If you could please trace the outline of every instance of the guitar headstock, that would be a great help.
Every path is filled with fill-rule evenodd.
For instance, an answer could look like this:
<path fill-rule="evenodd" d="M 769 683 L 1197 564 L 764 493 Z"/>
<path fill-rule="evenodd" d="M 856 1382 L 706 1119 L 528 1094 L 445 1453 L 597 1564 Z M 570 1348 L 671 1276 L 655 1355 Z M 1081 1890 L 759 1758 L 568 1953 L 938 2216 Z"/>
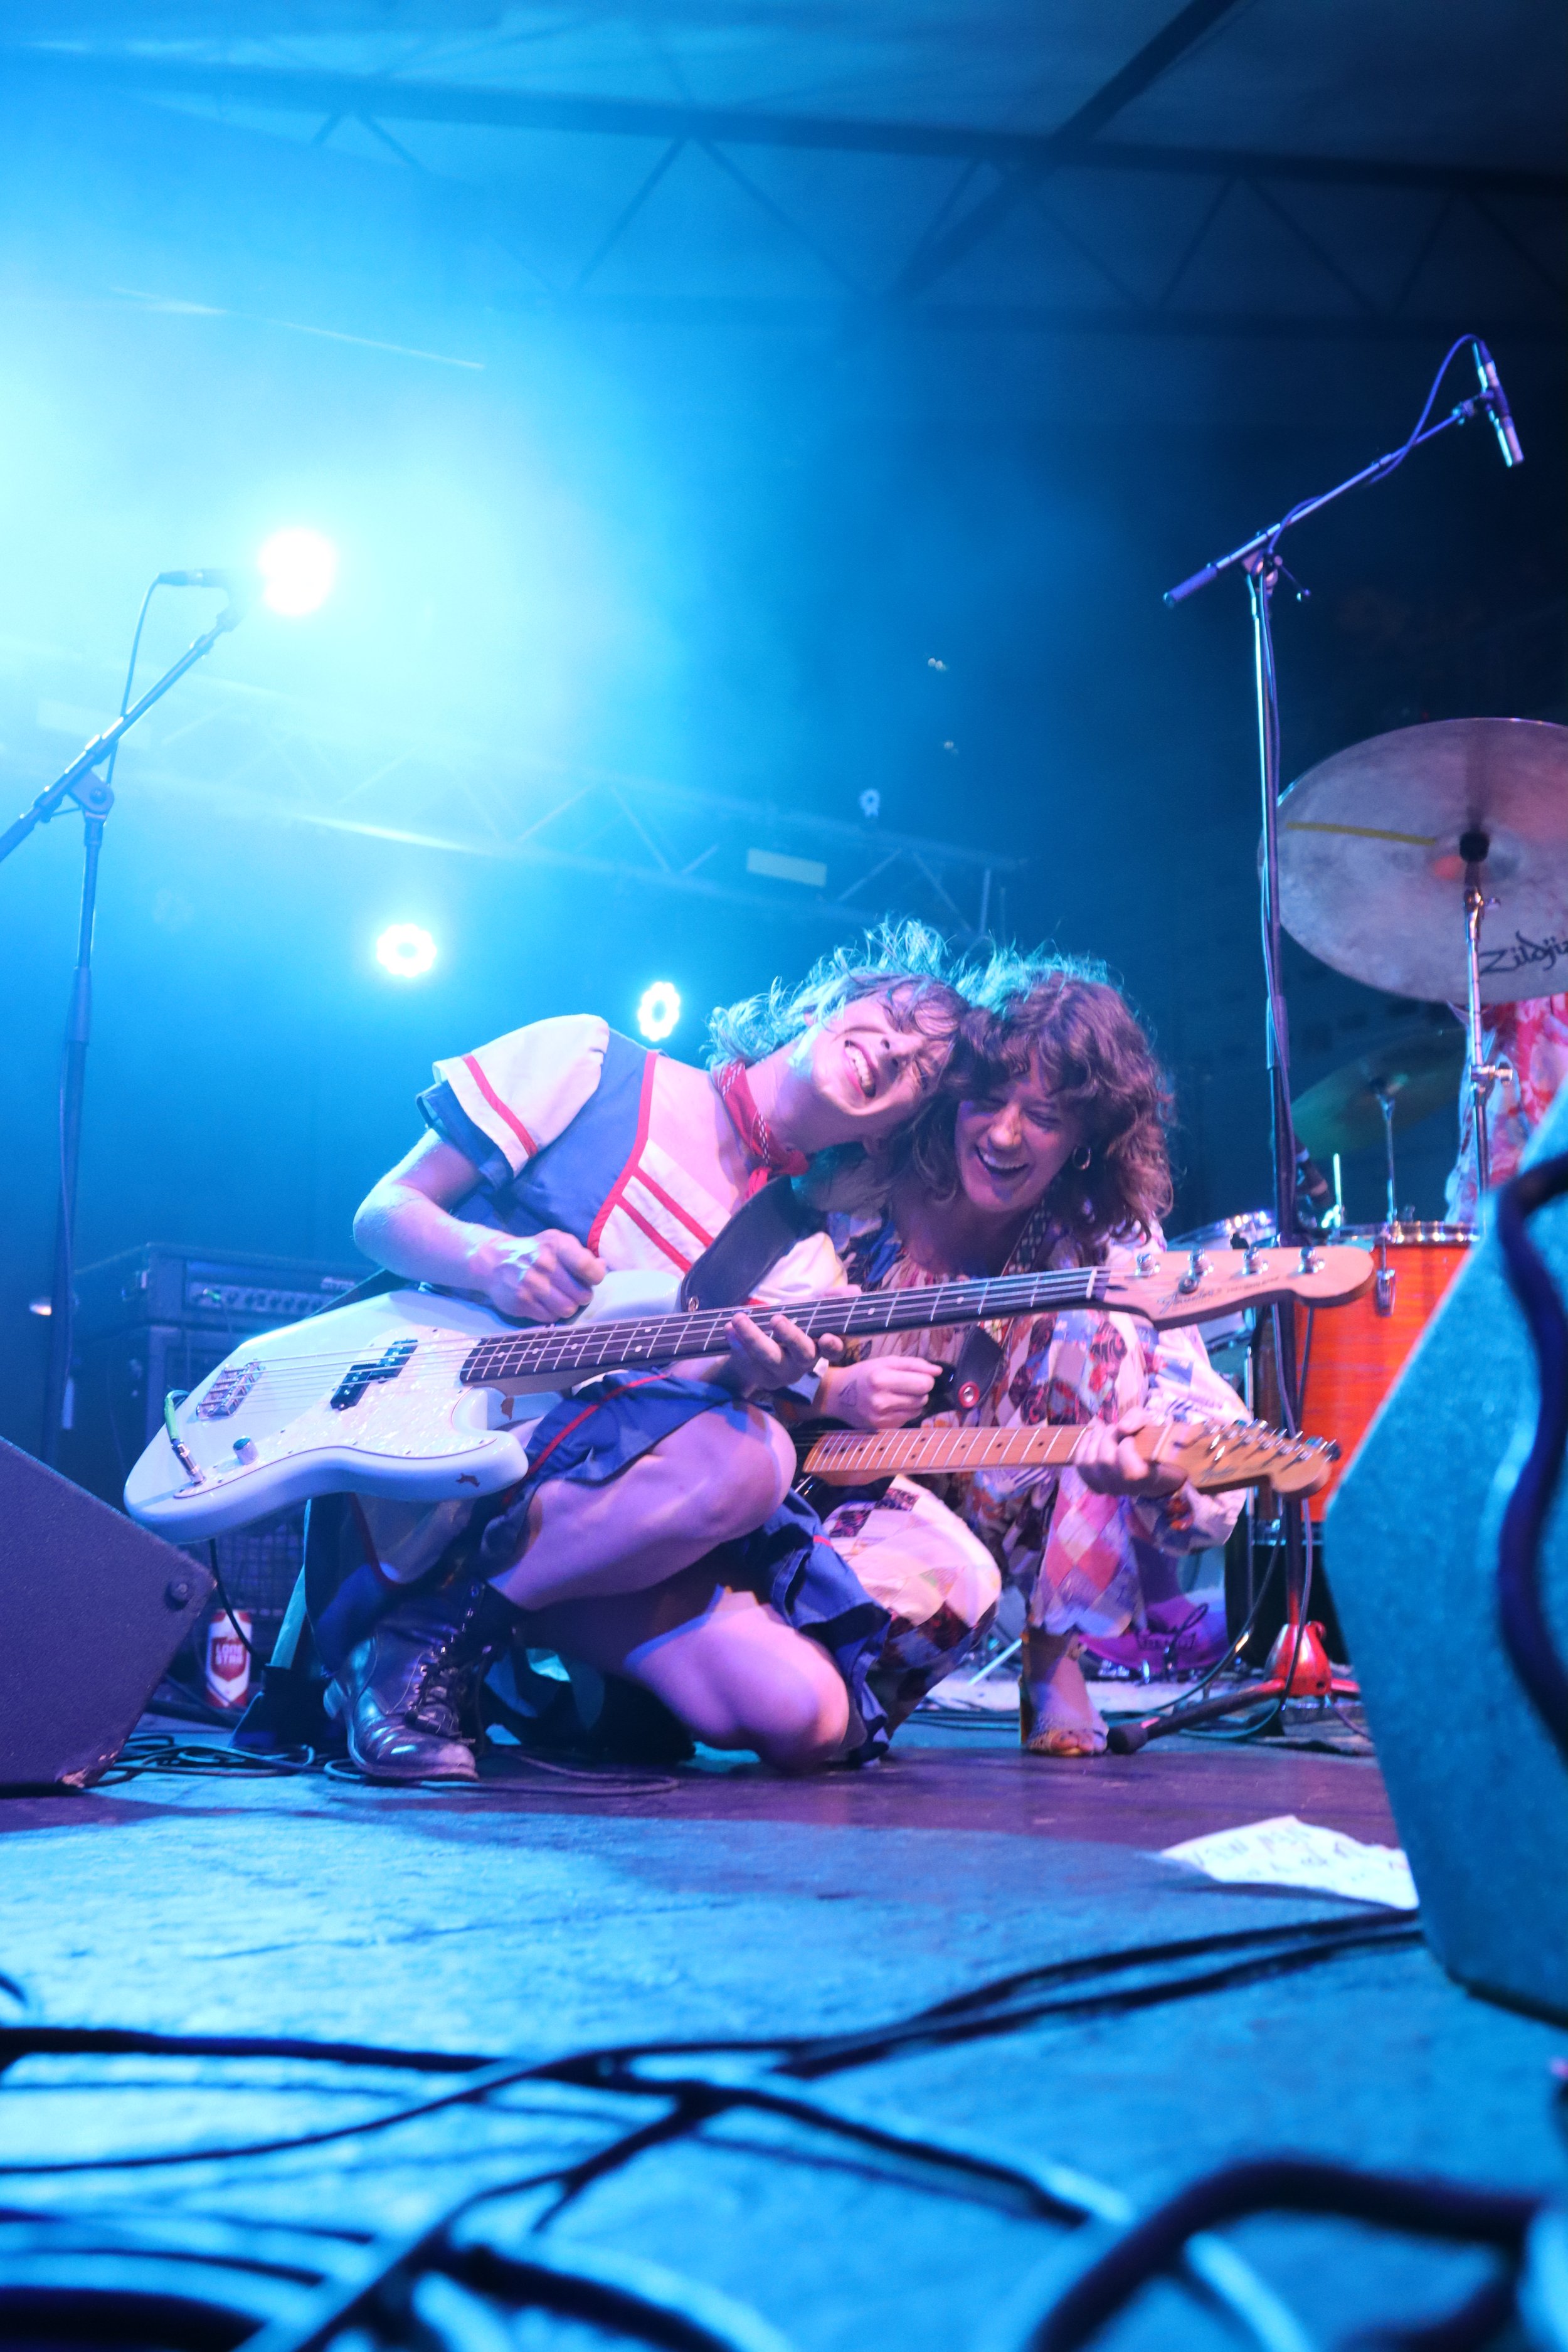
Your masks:
<path fill-rule="evenodd" d="M 1135 1314 L 1162 1328 L 1201 1321 L 1291 1298 L 1311 1307 L 1346 1305 L 1371 1286 L 1374 1272 L 1371 1253 L 1352 1245 L 1304 1244 L 1297 1247 L 1181 1252 L 1149 1249 L 1140 1253 L 1134 1267 L 1103 1269 L 1099 1297 L 1109 1309 Z"/>
<path fill-rule="evenodd" d="M 1293 1438 L 1262 1422 L 1247 1421 L 1237 1423 L 1153 1423 L 1132 1438 L 1148 1459 L 1179 1470 L 1187 1481 L 1201 1492 L 1221 1491 L 1245 1486 L 1269 1486 L 1280 1497 L 1308 1496 L 1325 1486 L 1341 1452 L 1335 1442 L 1304 1436 Z"/>

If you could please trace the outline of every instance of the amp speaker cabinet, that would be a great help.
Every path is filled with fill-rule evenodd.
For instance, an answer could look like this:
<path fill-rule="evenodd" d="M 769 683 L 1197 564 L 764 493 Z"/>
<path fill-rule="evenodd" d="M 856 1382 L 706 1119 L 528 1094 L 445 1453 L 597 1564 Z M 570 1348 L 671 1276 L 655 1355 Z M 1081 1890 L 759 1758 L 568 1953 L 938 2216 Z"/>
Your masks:
<path fill-rule="evenodd" d="M 165 1392 L 190 1391 L 249 1336 L 312 1316 L 346 1296 L 366 1269 L 237 1253 L 217 1255 L 171 1244 L 151 1244 L 78 1270 L 71 1425 L 62 1443 L 59 1463 L 68 1476 L 106 1502 L 119 1506 L 128 1473 L 161 1426 Z M 270 1650 L 302 1559 L 303 1510 L 297 1507 L 217 1538 L 218 1561 L 228 1604 L 250 1615 L 253 1643 L 262 1655 Z"/>
<path fill-rule="evenodd" d="M 1446 1969 L 1476 1991 L 1568 2021 L 1568 1773 L 1519 1682 L 1500 1634 L 1496 1580 L 1497 1520 L 1513 1475 L 1505 1462 L 1522 1421 L 1533 1429 L 1538 1391 L 1533 1351 L 1490 1235 L 1477 1246 L 1426 1331 L 1332 1498 L 1325 1521 L 1336 1592 L 1393 1808 L 1416 1884 L 1427 1939 Z M 1568 1504 L 1561 1496 L 1542 1547 L 1543 1598 L 1558 1646 L 1568 1647 Z M 1544 1206 L 1529 1226 L 1560 1290 L 1568 1296 L 1568 1198 Z M 1568 1150 L 1568 1091 L 1559 1097 L 1530 1148 L 1527 1162 Z"/>
<path fill-rule="evenodd" d="M 191 1624 L 199 1619 L 214 1589 L 213 1577 L 185 1552 L 171 1547 L 20 1451 L 0 1440 L 0 1788 L 84 1787 L 116 1757 Z"/>

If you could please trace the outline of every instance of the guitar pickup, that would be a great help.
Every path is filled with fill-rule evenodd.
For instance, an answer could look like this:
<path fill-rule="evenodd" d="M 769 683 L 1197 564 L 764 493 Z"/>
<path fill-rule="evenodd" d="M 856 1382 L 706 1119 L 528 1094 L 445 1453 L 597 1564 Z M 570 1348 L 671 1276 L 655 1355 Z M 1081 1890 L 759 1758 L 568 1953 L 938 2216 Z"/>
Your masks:
<path fill-rule="evenodd" d="M 418 1342 L 410 1339 L 391 1342 L 379 1360 L 351 1364 L 330 1400 L 331 1408 L 335 1411 L 345 1410 L 360 1402 L 371 1383 L 395 1380 L 414 1353 Z"/>

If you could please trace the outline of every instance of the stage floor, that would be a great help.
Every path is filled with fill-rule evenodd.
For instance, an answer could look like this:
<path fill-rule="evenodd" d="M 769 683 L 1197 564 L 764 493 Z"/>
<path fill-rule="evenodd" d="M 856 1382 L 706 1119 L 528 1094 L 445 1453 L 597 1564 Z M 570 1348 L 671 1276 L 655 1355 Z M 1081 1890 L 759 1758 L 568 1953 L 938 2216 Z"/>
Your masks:
<path fill-rule="evenodd" d="M 332 1777 L 205 1779 L 152 1775 L 83 1796 L 0 1800 L 0 1966 L 14 1982 L 8 2022 L 301 2038 L 541 2061 L 612 2043 L 859 2033 L 1006 1976 L 1136 1948 L 1383 1915 L 1314 1895 L 1221 1887 L 1152 1856 L 1175 1840 L 1284 1812 L 1388 1843 L 1396 1837 L 1373 1762 L 1276 1748 L 1163 1743 L 1136 1757 L 1073 1764 L 1026 1761 L 1007 1722 L 911 1726 L 882 1768 L 798 1783 L 712 1757 L 674 1776 L 616 1776 L 599 1790 L 528 1771 L 471 1790 L 390 1790 Z M 1171 1960 L 1016 1990 L 1008 2029 L 919 2043 L 825 2073 L 780 2076 L 774 2053 L 699 2053 L 683 2073 L 773 2087 L 816 2106 L 1014 2165 L 1049 2185 L 1063 2166 L 1142 2205 L 1235 2155 L 1287 2148 L 1518 2189 L 1562 2189 L 1549 2066 L 1568 2036 L 1467 1997 L 1414 1941 L 1357 1947 L 1292 1972 L 1176 1996 L 1176 1976 L 1216 1962 Z M 155 2243 L 205 2247 L 211 2277 L 243 2247 L 276 2253 L 254 2305 L 283 2324 L 311 2309 L 307 2245 L 322 2274 L 352 2269 L 368 2239 L 416 2231 L 471 2189 L 551 2173 L 666 2112 L 664 2101 L 534 2082 L 356 2137 L 174 2166 L 45 2172 L 28 2168 L 318 2134 L 450 2089 L 461 2077 L 279 2059 L 70 2053 L 22 2058 L 5 2077 L 2 2204 Z M 1084 2242 L 1012 2191 L 772 2115 L 735 2111 L 620 2162 L 550 2219 L 556 2187 L 524 2188 L 479 2210 L 496 2242 L 651 2264 L 747 2305 L 802 2350 L 1017 2344 Z M 1325 2345 L 1375 2317 L 1443 2309 L 1485 2273 L 1482 2260 L 1327 2222 L 1249 2223 L 1233 2242 Z M 1153 2289 L 1107 2342 L 1203 2347 L 1241 2342 L 1234 2319 L 1173 2284 Z M 1164 1984 L 1164 1999 L 1019 2020 L 1020 2007 Z M 583 2351 L 616 2339 L 535 2316 L 510 2341 Z M 0 2228 L 0 2283 L 24 2243 L 49 2245 L 13 2218 Z"/>

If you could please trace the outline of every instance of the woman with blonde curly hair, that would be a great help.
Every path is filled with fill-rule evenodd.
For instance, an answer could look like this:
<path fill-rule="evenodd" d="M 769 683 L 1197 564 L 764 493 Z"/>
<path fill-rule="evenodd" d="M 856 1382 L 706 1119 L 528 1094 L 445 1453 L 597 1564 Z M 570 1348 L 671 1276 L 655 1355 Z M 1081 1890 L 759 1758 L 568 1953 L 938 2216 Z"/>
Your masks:
<path fill-rule="evenodd" d="M 875 1739 L 880 1719 L 862 1684 L 878 1615 L 788 1494 L 795 1459 L 770 1401 L 812 1373 L 818 1349 L 787 1314 L 790 1302 L 842 1286 L 843 1273 L 817 1217 L 805 1213 L 763 1263 L 710 1301 L 750 1300 L 731 1322 L 729 1352 L 656 1376 L 611 1374 L 575 1391 L 531 1431 L 529 1473 L 505 1496 L 422 1510 L 368 1500 L 342 1512 L 311 1609 L 317 1648 L 333 1677 L 327 1698 L 361 1769 L 379 1779 L 472 1778 L 478 1679 L 513 1643 L 555 1650 L 660 1700 L 696 1736 L 800 1769 Z M 685 1276 L 771 1175 L 805 1176 L 826 1153 L 861 1155 L 910 1122 L 938 1077 L 964 1002 L 940 936 L 914 924 L 883 928 L 824 959 L 796 988 L 780 984 L 716 1016 L 712 1068 L 701 1070 L 619 1035 L 593 1013 L 538 1020 L 436 1065 L 436 1083 L 418 1097 L 426 1132 L 362 1204 L 353 1231 L 363 1252 L 396 1275 L 475 1295 L 516 1322 L 554 1324 L 583 1309 L 608 1271 Z"/>
<path fill-rule="evenodd" d="M 922 1487 L 899 1478 L 879 1500 L 846 1502 L 828 1515 L 825 1531 L 867 1588 L 896 1615 L 882 1669 L 882 1700 L 897 1717 L 975 1647 L 1007 1576 L 1027 1595 L 1021 1696 L 1023 1744 L 1032 1755 L 1079 1756 L 1100 1752 L 1106 1734 L 1078 1661 L 1083 1637 L 1118 1635 L 1174 1591 L 1177 1555 L 1225 1542 L 1238 1510 L 1235 1496 L 1203 1496 L 1145 1461 L 1131 1437 L 1151 1417 L 1242 1418 L 1241 1402 L 1211 1369 L 1194 1331 L 1160 1333 L 1131 1316 L 1077 1309 L 1000 1325 L 977 1401 L 947 1418 L 967 1426 L 1060 1422 L 1084 1425 L 1089 1443 L 1068 1470 L 981 1474 Z M 836 1220 L 835 1235 L 852 1280 L 875 1289 L 1131 1258 L 1152 1239 L 1172 1197 L 1165 1135 L 1169 1094 L 1145 1033 L 1099 965 L 1005 951 L 977 981 L 939 1090 L 916 1122 L 889 1147 L 889 1203 L 879 1217 Z M 884 1429 L 920 1418 L 941 1370 L 960 1361 L 964 1332 L 881 1338 L 824 1378 L 820 1407 L 855 1426 Z"/>

